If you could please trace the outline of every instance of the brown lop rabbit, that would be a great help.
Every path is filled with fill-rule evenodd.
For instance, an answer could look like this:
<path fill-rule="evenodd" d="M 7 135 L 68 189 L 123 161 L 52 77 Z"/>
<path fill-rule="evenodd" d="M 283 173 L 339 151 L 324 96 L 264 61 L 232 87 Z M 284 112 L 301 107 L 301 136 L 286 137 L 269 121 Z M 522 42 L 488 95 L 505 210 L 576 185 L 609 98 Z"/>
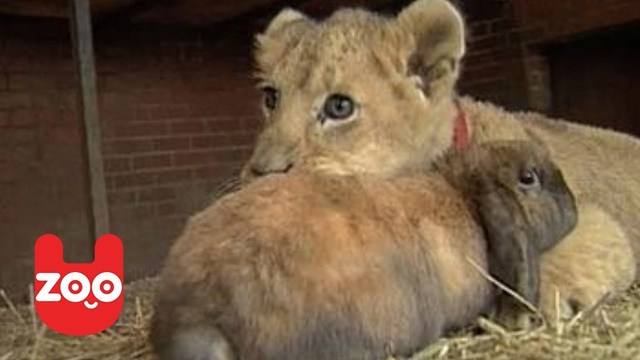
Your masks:
<path fill-rule="evenodd" d="M 561 175 L 542 150 L 523 142 L 499 142 L 449 157 L 436 172 L 410 173 L 388 181 L 373 177 L 344 176 L 297 168 L 288 173 L 261 178 L 225 197 L 192 218 L 170 252 L 161 276 L 152 325 L 152 341 L 160 359 L 209 360 L 261 360 L 380 359 L 389 354 L 407 355 L 441 336 L 445 330 L 468 324 L 491 304 L 495 294 L 490 284 L 472 263 L 483 267 L 533 302 L 537 301 L 539 252 L 551 247 L 576 225 L 575 202 Z M 503 302 L 507 314 L 511 311 L 509 302 Z"/>

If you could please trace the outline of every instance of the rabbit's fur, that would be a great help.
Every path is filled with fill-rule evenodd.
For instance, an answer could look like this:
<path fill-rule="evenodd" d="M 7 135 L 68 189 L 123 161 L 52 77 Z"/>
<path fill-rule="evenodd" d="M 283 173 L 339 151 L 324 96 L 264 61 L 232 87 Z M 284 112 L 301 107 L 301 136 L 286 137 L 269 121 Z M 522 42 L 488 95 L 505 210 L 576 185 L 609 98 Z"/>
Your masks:
<path fill-rule="evenodd" d="M 535 303 L 538 289 L 538 253 L 551 247 L 575 225 L 575 205 L 561 175 L 542 150 L 522 142 L 500 142 L 453 155 L 440 163 L 436 172 L 411 172 L 388 181 L 369 176 L 342 176 L 298 168 L 287 174 L 264 177 L 225 197 L 192 218 L 171 250 L 161 278 L 152 324 L 152 341 L 162 359 L 249 360 L 380 359 L 389 354 L 407 355 L 439 337 L 445 330 L 468 324 L 492 303 L 493 293 L 491 285 L 475 266 L 486 269 Z M 524 171 L 535 171 L 540 182 L 525 186 L 518 182 Z M 506 301 L 506 313 L 514 308 Z"/>

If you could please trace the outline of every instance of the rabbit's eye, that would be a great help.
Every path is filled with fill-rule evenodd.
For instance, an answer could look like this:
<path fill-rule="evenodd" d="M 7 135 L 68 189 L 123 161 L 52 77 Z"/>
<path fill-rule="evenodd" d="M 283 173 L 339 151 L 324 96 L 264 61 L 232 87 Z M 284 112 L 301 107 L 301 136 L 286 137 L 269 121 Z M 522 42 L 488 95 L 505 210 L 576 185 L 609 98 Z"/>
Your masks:
<path fill-rule="evenodd" d="M 279 99 L 279 92 L 276 88 L 269 86 L 265 86 L 267 87 L 262 88 L 263 94 L 263 102 L 265 107 L 270 110 L 274 110 L 277 106 Z"/>
<path fill-rule="evenodd" d="M 538 188 L 540 185 L 540 179 L 538 173 L 535 169 L 526 169 L 521 171 L 519 175 L 518 182 L 519 187 L 525 189 L 529 189 Z"/>
<path fill-rule="evenodd" d="M 333 94 L 328 97 L 323 105 L 321 113 L 321 121 L 328 120 L 343 120 L 347 119 L 352 116 L 355 111 L 356 106 L 353 100 L 349 97 L 345 95 L 341 94 Z"/>

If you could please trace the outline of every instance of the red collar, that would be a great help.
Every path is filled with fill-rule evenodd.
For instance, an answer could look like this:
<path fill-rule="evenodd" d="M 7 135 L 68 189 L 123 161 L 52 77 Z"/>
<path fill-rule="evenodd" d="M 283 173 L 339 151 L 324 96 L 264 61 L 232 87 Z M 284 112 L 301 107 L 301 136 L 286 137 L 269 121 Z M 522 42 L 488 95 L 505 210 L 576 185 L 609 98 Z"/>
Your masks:
<path fill-rule="evenodd" d="M 466 116 L 457 98 L 454 102 L 458 111 L 454 120 L 454 124 L 453 145 L 456 150 L 461 150 L 467 148 L 469 145 L 469 131 Z"/>

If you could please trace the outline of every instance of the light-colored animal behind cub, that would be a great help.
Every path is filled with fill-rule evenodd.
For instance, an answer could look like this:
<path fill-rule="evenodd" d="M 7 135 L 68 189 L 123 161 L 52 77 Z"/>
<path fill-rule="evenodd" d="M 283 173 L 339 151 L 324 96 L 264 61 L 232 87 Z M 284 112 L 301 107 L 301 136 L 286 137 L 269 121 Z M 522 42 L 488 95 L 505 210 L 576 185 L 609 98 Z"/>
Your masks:
<path fill-rule="evenodd" d="M 256 59 L 265 93 L 265 126 L 258 138 L 254 153 L 242 174 L 245 179 L 268 173 L 283 172 L 302 163 L 308 163 L 320 170 L 335 173 L 357 173 L 388 177 L 407 167 L 418 167 L 433 161 L 453 146 L 454 122 L 459 110 L 464 113 L 471 144 L 500 139 L 523 139 L 540 143 L 547 147 L 562 170 L 572 191 L 578 199 L 579 223 L 575 231 L 543 260 L 543 310 L 550 315 L 555 314 L 552 289 L 560 290 L 561 307 L 571 312 L 589 305 L 608 292 L 618 292 L 628 287 L 635 277 L 640 246 L 640 155 L 640 141 L 624 134 L 545 118 L 532 113 L 509 113 L 492 105 L 465 98 L 460 100 L 460 110 L 456 108 L 454 88 L 465 49 L 463 20 L 459 12 L 445 0 L 417 0 L 393 18 L 385 18 L 363 10 L 342 8 L 324 21 L 315 21 L 294 10 L 283 10 L 257 39 Z"/>

